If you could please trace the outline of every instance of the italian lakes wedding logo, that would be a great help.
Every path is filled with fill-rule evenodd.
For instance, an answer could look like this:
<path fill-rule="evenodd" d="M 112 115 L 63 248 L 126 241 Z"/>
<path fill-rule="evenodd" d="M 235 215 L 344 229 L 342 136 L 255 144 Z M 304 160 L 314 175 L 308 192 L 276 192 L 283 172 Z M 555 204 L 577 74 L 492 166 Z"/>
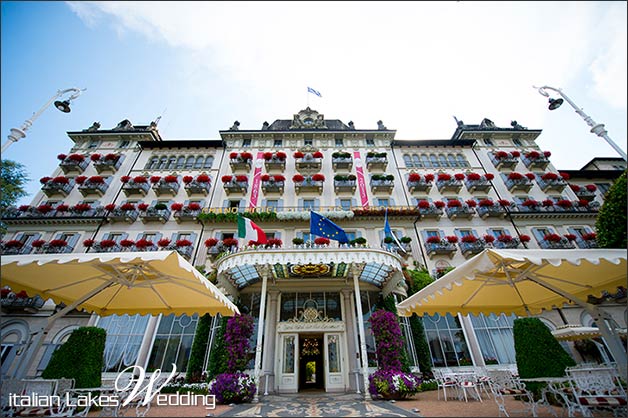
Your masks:
<path fill-rule="evenodd" d="M 191 392 L 163 394 L 159 392 L 174 379 L 176 374 L 176 365 L 172 364 L 173 369 L 169 376 L 156 388 L 156 383 L 160 378 L 162 373 L 160 369 L 155 370 L 147 379 L 145 369 L 140 366 L 130 366 L 119 373 L 115 380 L 113 389 L 110 394 L 104 394 L 102 388 L 94 388 L 93 392 L 101 394 L 95 395 L 90 391 L 73 396 L 68 392 L 62 395 L 40 395 L 36 393 L 24 394 L 9 394 L 9 407 L 14 408 L 89 408 L 93 407 L 106 408 L 124 407 L 132 403 L 138 406 L 147 406 L 155 399 L 156 406 L 203 406 L 207 409 L 216 409 L 215 395 L 192 394 Z"/>

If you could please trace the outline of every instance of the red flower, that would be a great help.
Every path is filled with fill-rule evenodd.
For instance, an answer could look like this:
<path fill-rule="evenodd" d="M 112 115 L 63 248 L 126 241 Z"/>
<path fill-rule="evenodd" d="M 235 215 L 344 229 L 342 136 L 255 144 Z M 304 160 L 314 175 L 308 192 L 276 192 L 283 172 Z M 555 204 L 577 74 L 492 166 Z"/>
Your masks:
<path fill-rule="evenodd" d="M 266 174 L 263 174 L 261 177 L 261 181 L 269 181 L 270 179 L 270 175 Z"/>
<path fill-rule="evenodd" d="M 238 246 L 238 240 L 234 238 L 226 238 L 224 239 L 223 240 L 223 245 L 226 247 Z"/>
<path fill-rule="evenodd" d="M 204 241 L 205 246 L 209 247 L 213 247 L 213 246 L 217 245 L 218 241 L 216 238 L 210 238 Z"/>
<path fill-rule="evenodd" d="M 117 243 L 113 240 L 109 239 L 105 239 L 100 242 L 100 247 L 105 248 L 110 248 L 115 246 L 116 244 Z"/>
<path fill-rule="evenodd" d="M 197 176 L 197 181 L 203 183 L 211 181 L 209 175 L 205 174 L 201 174 Z"/>
<path fill-rule="evenodd" d="M 581 189 L 579 185 L 571 184 L 569 184 L 569 188 L 570 187 L 572 191 L 577 192 L 581 190 L 579 189 Z"/>
<path fill-rule="evenodd" d="M 322 174 L 318 173 L 313 175 L 312 178 L 313 181 L 323 181 L 325 180 L 325 176 Z"/>
<path fill-rule="evenodd" d="M 200 204 L 196 202 L 192 202 L 188 204 L 187 208 L 192 211 L 200 210 L 201 208 Z"/>
<path fill-rule="evenodd" d="M 53 178 L 45 176 L 47 177 L 43 177 L 39 180 L 41 184 L 45 184 L 52 180 L 52 179 Z"/>
<path fill-rule="evenodd" d="M 223 175 L 221 178 L 222 182 L 224 183 L 231 182 L 233 177 L 234 176 L 228 175 Z"/>
<path fill-rule="evenodd" d="M 528 199 L 523 202 L 522 201 L 522 205 L 527 207 L 532 206 L 538 206 L 539 204 L 539 202 L 533 199 Z"/>
<path fill-rule="evenodd" d="M 462 173 L 458 173 L 454 174 L 454 176 L 455 179 L 460 181 L 464 179 L 465 177 L 466 176 Z"/>
<path fill-rule="evenodd" d="M 583 199 L 579 199 L 581 200 L 578 200 L 578 206 L 583 207 L 588 207 L 589 205 L 589 201 Z"/>
<path fill-rule="evenodd" d="M 5 247 L 10 248 L 21 248 L 24 244 L 24 243 L 18 240 L 11 240 L 5 243 Z"/>
<path fill-rule="evenodd" d="M 69 184 L 69 179 L 66 177 L 62 176 L 58 176 L 52 179 L 53 184 L 54 183 L 61 184 Z"/>
<path fill-rule="evenodd" d="M 569 208 L 573 206 L 572 202 L 568 200 L 564 199 L 562 199 L 558 201 L 557 200 L 556 205 L 557 205 L 564 208 Z"/>
<path fill-rule="evenodd" d="M 248 181 L 248 177 L 245 175 L 236 175 L 236 177 L 235 177 L 237 182 L 246 182 Z"/>
<path fill-rule="evenodd" d="M 287 157 L 285 153 L 280 151 L 275 154 L 278 159 L 283 160 Z"/>
<path fill-rule="evenodd" d="M 54 239 L 49 242 L 49 245 L 52 247 L 64 247 L 68 245 L 67 241 L 60 239 Z"/>
<path fill-rule="evenodd" d="M 482 207 L 486 207 L 493 206 L 493 201 L 489 199 L 483 199 L 478 202 L 478 205 Z"/>
<path fill-rule="evenodd" d="M 445 238 L 448 242 L 453 244 L 458 242 L 458 237 L 456 236 L 446 236 Z"/>
<path fill-rule="evenodd" d="M 105 209 L 108 211 L 113 211 L 115 209 L 115 205 L 116 204 L 113 203 L 105 205 Z"/>
<path fill-rule="evenodd" d="M 240 155 L 243 160 L 251 160 L 253 157 L 251 153 L 249 152 L 242 152 Z"/>
<path fill-rule="evenodd" d="M 266 160 L 267 161 L 272 159 L 273 153 L 271 152 L 264 152 L 263 155 L 264 160 Z"/>
<path fill-rule="evenodd" d="M 87 177 L 85 176 L 78 176 L 75 178 L 75 182 L 78 184 L 83 184 L 87 179 Z"/>
<path fill-rule="evenodd" d="M 439 244 L 441 241 L 439 237 L 437 236 L 431 236 L 427 238 L 426 242 L 428 243 L 435 244 Z"/>
<path fill-rule="evenodd" d="M 426 209 L 430 207 L 430 205 L 429 201 L 425 200 L 420 200 L 417 205 L 419 208 Z"/>
<path fill-rule="evenodd" d="M 408 180 L 412 182 L 419 182 L 421 178 L 420 174 L 416 173 L 410 173 L 408 177 Z"/>
<path fill-rule="evenodd" d="M 121 210 L 126 211 L 135 210 L 135 205 L 132 203 L 127 202 L 127 203 L 122 204 L 120 207 Z M 148 206 L 149 205 L 146 205 L 146 209 Z M 144 205 L 146 204 L 141 204 Z M 144 208 L 143 210 L 145 210 Z"/>
<path fill-rule="evenodd" d="M 133 181 L 136 183 L 147 183 L 147 178 L 143 176 L 137 176 L 133 178 Z"/>
<path fill-rule="evenodd" d="M 183 208 L 183 204 L 181 203 L 176 203 L 176 202 L 171 204 L 171 209 L 174 211 L 179 211 Z"/>
<path fill-rule="evenodd" d="M 81 203 L 74 205 L 72 208 L 73 211 L 78 212 L 83 212 L 88 211 L 92 208 L 90 204 L 84 203 Z"/>
<path fill-rule="evenodd" d="M 564 180 L 568 180 L 570 179 L 570 175 L 568 173 L 564 173 L 562 172 L 560 173 L 559 173 L 562 179 Z"/>
<path fill-rule="evenodd" d="M 101 176 L 99 176 L 95 175 L 97 176 L 92 176 L 88 179 L 90 183 L 97 184 L 104 184 L 105 182 L 104 178 Z"/>
<path fill-rule="evenodd" d="M 158 246 L 161 247 L 166 247 L 171 244 L 171 240 L 167 238 L 161 238 L 157 243 Z"/>
<path fill-rule="evenodd" d="M 28 294 L 23 290 L 19 292 L 15 295 L 17 297 L 15 298 L 23 299 L 28 298 Z"/>
<path fill-rule="evenodd" d="M 445 207 L 445 203 L 442 201 L 439 200 L 437 201 L 432 202 L 434 203 L 435 207 L 440 209 L 444 207 Z"/>
<path fill-rule="evenodd" d="M 135 243 L 136 248 L 141 249 L 153 246 L 154 244 L 152 241 L 142 238 Z"/>
<path fill-rule="evenodd" d="M 505 199 L 499 199 L 498 202 L 501 206 L 506 207 L 511 205 L 511 202 Z"/>
<path fill-rule="evenodd" d="M 183 247 L 192 246 L 193 243 L 190 240 L 186 239 L 180 239 L 182 240 L 177 240 L 175 244 L 178 247 Z"/>
<path fill-rule="evenodd" d="M 178 177 L 175 175 L 167 175 L 169 176 L 165 176 L 164 181 L 168 183 L 174 183 L 178 182 Z"/>
<path fill-rule="evenodd" d="M 517 158 L 520 156 L 520 152 L 518 151 L 512 151 L 511 154 L 512 157 Z"/>
<path fill-rule="evenodd" d="M 19 206 L 18 210 L 22 212 L 25 212 L 29 210 L 30 208 L 30 206 L 28 205 L 22 205 L 20 206 Z"/>
<path fill-rule="evenodd" d="M 590 192 L 595 192 L 597 190 L 597 186 L 593 184 L 588 184 L 590 185 L 586 185 L 585 188 Z"/>
<path fill-rule="evenodd" d="M 517 172 L 512 172 L 508 174 L 508 179 L 513 180 L 519 180 L 523 178 L 524 176 L 521 174 Z"/>
<path fill-rule="evenodd" d="M 297 151 L 295 153 L 294 151 L 293 157 L 296 159 L 303 158 L 304 156 L 303 152 Z"/>
<path fill-rule="evenodd" d="M 43 204 L 37 207 L 37 209 L 38 212 L 45 214 L 53 210 L 53 208 L 51 205 L 47 204 Z"/>
<path fill-rule="evenodd" d="M 492 173 L 488 173 L 483 176 L 488 180 L 489 180 L 489 181 L 494 179 L 494 175 Z"/>
<path fill-rule="evenodd" d="M 447 201 L 447 206 L 448 208 L 455 207 L 461 207 L 462 205 L 462 204 L 459 200 L 455 199 L 453 199 Z"/>
<path fill-rule="evenodd" d="M 68 158 L 69 160 L 77 162 L 81 162 L 84 161 L 85 157 L 84 155 L 74 153 L 74 154 L 69 155 Z"/>
<path fill-rule="evenodd" d="M 466 235 L 461 238 L 462 243 L 463 242 L 468 243 L 473 243 L 477 242 L 478 238 L 472 235 Z"/>
<path fill-rule="evenodd" d="M 107 161 L 115 161 L 119 159 L 120 157 L 120 155 L 113 153 L 109 153 L 105 155 L 104 159 Z"/>
<path fill-rule="evenodd" d="M 99 161 L 101 158 L 102 157 L 101 154 L 95 153 L 90 156 L 90 159 L 94 162 Z"/>
<path fill-rule="evenodd" d="M 471 199 L 467 200 L 464 202 L 470 207 L 475 207 L 477 206 L 477 202 L 475 200 Z"/>
<path fill-rule="evenodd" d="M 59 154 L 57 155 L 57 159 L 58 159 L 62 161 L 66 159 L 67 157 L 67 155 L 65 154 Z"/>
<path fill-rule="evenodd" d="M 556 173 L 548 172 L 541 176 L 542 179 L 547 181 L 548 180 L 554 180 L 558 179 L 558 175 Z"/>
<path fill-rule="evenodd" d="M 144 202 L 137 204 L 137 208 L 142 211 L 146 211 L 148 209 L 149 205 L 146 203 L 142 203 Z"/>
<path fill-rule="evenodd" d="M 313 158 L 323 158 L 323 156 L 322 152 L 318 151 L 317 151 L 312 154 Z"/>
<path fill-rule="evenodd" d="M 134 241 L 128 239 L 124 239 L 120 241 L 120 245 L 123 247 L 127 248 L 132 246 L 135 244 Z"/>
<path fill-rule="evenodd" d="M 549 151 L 544 151 L 543 154 L 546 158 L 549 158 L 551 156 L 551 152 Z"/>
<path fill-rule="evenodd" d="M 266 247 L 270 248 L 271 247 L 280 247 L 284 244 L 283 243 L 281 239 L 273 238 L 267 240 Z"/>
<path fill-rule="evenodd" d="M 184 176 L 183 179 L 182 179 L 185 184 L 188 184 L 193 181 L 193 177 L 191 176 Z"/>
<path fill-rule="evenodd" d="M 285 181 L 285 177 L 282 175 L 276 175 L 275 174 L 274 179 L 277 182 L 281 182 Z"/>
<path fill-rule="evenodd" d="M 552 233 L 544 236 L 544 240 L 552 242 L 559 242 L 561 241 L 561 237 L 558 234 Z"/>
<path fill-rule="evenodd" d="M 467 173 L 466 178 L 471 181 L 476 181 L 481 179 L 481 178 L 480 174 L 476 173 Z"/>
<path fill-rule="evenodd" d="M 540 153 L 536 151 L 530 151 L 524 156 L 529 159 L 536 159 L 540 157 Z"/>
<path fill-rule="evenodd" d="M 161 176 L 160 176 L 155 175 L 150 177 L 150 182 L 154 184 L 159 183 L 160 179 L 161 181 Z"/>
<path fill-rule="evenodd" d="M 120 179 L 122 183 L 127 183 L 130 179 L 131 181 L 131 177 L 126 175 L 124 177 L 123 175 Z"/>
<path fill-rule="evenodd" d="M 498 241 L 506 243 L 509 242 L 511 242 L 513 238 L 512 237 L 512 236 L 506 234 L 503 234 L 498 237 Z"/>
<path fill-rule="evenodd" d="M 437 180 L 440 181 L 447 181 L 451 180 L 451 175 L 450 175 L 446 173 L 439 173 L 437 177 Z"/>
<path fill-rule="evenodd" d="M 295 174 L 292 178 L 292 179 L 295 183 L 299 183 L 304 181 L 305 180 L 304 176 L 299 174 Z"/>
<path fill-rule="evenodd" d="M 533 180 L 537 177 L 532 173 L 525 173 L 525 177 L 532 181 Z"/>
<path fill-rule="evenodd" d="M 429 174 L 424 175 L 424 178 L 426 182 L 430 182 L 434 180 L 434 178 L 435 178 L 433 174 L 429 173 Z"/>
<path fill-rule="evenodd" d="M 524 235 L 520 235 L 519 238 L 521 242 L 529 242 L 531 240 L 530 236 L 523 234 Z"/>
<path fill-rule="evenodd" d="M 504 151 L 498 151 L 494 153 L 494 156 L 498 159 L 500 159 L 507 158 L 509 155 L 510 154 Z"/>
<path fill-rule="evenodd" d="M 330 242 L 331 241 L 327 238 L 321 237 L 317 237 L 314 241 L 315 244 L 320 245 L 328 245 Z"/>
<path fill-rule="evenodd" d="M 582 239 L 585 240 L 594 240 L 598 237 L 597 236 L 595 232 L 590 232 L 592 233 L 586 233 L 582 235 Z"/>
<path fill-rule="evenodd" d="M 232 159 L 236 159 L 238 157 L 238 153 L 236 152 L 232 152 L 229 154 L 229 158 Z"/>
<path fill-rule="evenodd" d="M 69 210 L 69 206 L 64 204 L 59 204 L 55 209 L 56 211 L 61 212 L 65 212 Z"/>
<path fill-rule="evenodd" d="M 549 199 L 547 199 L 542 201 L 542 206 L 546 207 L 550 207 L 554 206 L 554 204 L 553 200 Z"/>
<path fill-rule="evenodd" d="M 46 241 L 39 239 L 40 240 L 36 240 L 31 243 L 31 246 L 35 248 L 41 248 L 46 242 Z"/>
<path fill-rule="evenodd" d="M 485 234 L 483 237 L 484 241 L 488 243 L 490 243 L 494 242 L 495 238 L 494 236 L 489 234 Z"/>
<path fill-rule="evenodd" d="M 568 239 L 570 241 L 575 241 L 577 239 L 576 235 L 569 233 L 567 234 L 565 234 L 564 237 Z"/>

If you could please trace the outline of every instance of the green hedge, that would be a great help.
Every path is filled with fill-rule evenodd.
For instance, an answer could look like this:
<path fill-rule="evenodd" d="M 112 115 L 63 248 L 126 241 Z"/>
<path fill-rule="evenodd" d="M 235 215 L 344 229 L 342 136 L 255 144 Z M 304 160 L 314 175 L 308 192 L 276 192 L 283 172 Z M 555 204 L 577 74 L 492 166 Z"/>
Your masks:
<path fill-rule="evenodd" d="M 619 248 L 623 249 L 627 248 L 627 232 L 626 228 L 627 220 L 627 187 L 626 170 L 615 182 L 606 195 L 605 200 L 599 211 L 597 221 L 596 219 L 597 243 L 600 248 Z"/>
<path fill-rule="evenodd" d="M 75 379 L 75 388 L 86 388 L 100 387 L 106 336 L 106 330 L 96 327 L 82 327 L 73 331 L 67 341 L 53 353 L 52 357 L 46 368 L 42 374 L 42 378 L 47 379 L 71 378 Z"/>
<path fill-rule="evenodd" d="M 230 317 L 222 317 L 221 319 L 220 328 L 216 332 L 211 349 L 207 373 L 207 380 L 209 381 L 218 375 L 226 372 L 228 359 L 227 351 L 225 347 L 224 337 L 226 330 L 227 322 Z"/>
<path fill-rule="evenodd" d="M 186 382 L 191 383 L 196 382 L 200 382 L 202 377 L 205 355 L 207 350 L 209 333 L 210 331 L 212 318 L 209 314 L 205 314 L 199 319 L 195 334 L 194 340 L 191 349 L 186 376 Z"/>

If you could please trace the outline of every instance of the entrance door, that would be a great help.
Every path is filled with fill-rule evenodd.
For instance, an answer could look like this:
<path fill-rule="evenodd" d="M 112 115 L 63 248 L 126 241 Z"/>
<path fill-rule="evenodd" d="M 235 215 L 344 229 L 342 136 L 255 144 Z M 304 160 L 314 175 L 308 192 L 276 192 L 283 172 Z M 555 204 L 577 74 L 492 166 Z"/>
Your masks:
<path fill-rule="evenodd" d="M 324 341 L 325 341 L 324 350 L 327 365 L 326 370 L 326 391 L 341 391 L 345 389 L 345 385 L 342 367 L 342 348 L 341 343 L 342 341 L 341 334 L 331 333 L 326 333 Z"/>
<path fill-rule="evenodd" d="M 278 381 L 279 391 L 285 393 L 296 393 L 298 390 L 297 371 L 298 373 L 297 365 L 300 363 L 297 361 L 299 352 L 299 335 L 295 333 L 296 334 L 281 334 L 280 340 L 281 356 L 279 359 L 278 376 Z"/>
<path fill-rule="evenodd" d="M 324 389 L 324 378 L 325 374 L 324 365 L 324 356 L 323 335 L 317 335 L 302 336 L 300 340 L 299 361 L 299 390 L 312 389 Z"/>

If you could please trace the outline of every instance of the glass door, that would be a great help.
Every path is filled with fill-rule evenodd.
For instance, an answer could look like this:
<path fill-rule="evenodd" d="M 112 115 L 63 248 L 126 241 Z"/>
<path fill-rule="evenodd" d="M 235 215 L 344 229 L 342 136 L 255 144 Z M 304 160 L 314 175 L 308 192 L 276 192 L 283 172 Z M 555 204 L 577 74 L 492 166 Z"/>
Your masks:
<path fill-rule="evenodd" d="M 298 369 L 297 365 L 298 355 L 299 339 L 298 334 L 281 334 L 280 337 L 281 356 L 278 358 L 279 362 L 277 366 L 278 386 L 279 392 L 288 393 L 296 393 L 298 390 Z"/>
<path fill-rule="evenodd" d="M 342 367 L 342 335 L 338 333 L 328 333 L 324 335 L 325 360 L 325 373 L 326 371 L 325 385 L 326 391 L 337 391 L 345 389 L 345 385 Z"/>

